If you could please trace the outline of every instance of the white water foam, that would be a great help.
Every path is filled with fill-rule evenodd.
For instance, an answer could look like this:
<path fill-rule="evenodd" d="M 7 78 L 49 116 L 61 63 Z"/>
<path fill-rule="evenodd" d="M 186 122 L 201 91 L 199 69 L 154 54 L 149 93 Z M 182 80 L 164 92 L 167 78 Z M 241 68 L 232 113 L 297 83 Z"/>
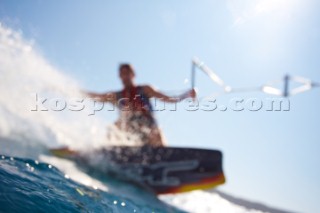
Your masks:
<path fill-rule="evenodd" d="M 97 148 L 103 146 L 125 144 L 132 145 L 134 142 L 127 140 L 127 136 L 117 130 L 108 120 L 99 118 L 98 116 L 88 116 L 89 112 L 93 109 L 89 107 L 91 101 L 87 99 L 86 109 L 79 111 L 73 112 L 67 109 L 62 111 L 54 111 L 49 109 L 49 111 L 41 111 L 42 105 L 37 108 L 38 111 L 33 111 L 40 102 L 36 102 L 36 93 L 39 99 L 46 98 L 49 100 L 58 99 L 67 101 L 73 98 L 84 98 L 76 81 L 67 76 L 48 62 L 35 48 L 33 43 L 24 39 L 21 34 L 11 29 L 0 24 L 0 73 L 1 77 L 0 90 L 0 137 L 10 139 L 11 147 L 14 140 L 32 147 L 42 145 L 50 148 L 62 146 L 67 146 L 78 149 Z M 106 140 L 107 130 L 106 125 L 108 126 L 110 138 Z"/>
<path fill-rule="evenodd" d="M 189 212 L 199 213 L 204 212 L 211 212 L 240 213 L 262 213 L 262 211 L 256 210 L 249 210 L 244 207 L 235 205 L 229 201 L 224 199 L 216 193 L 212 193 L 204 191 L 193 191 L 193 192 L 176 195 L 167 196 L 163 196 L 162 199 L 167 202 L 176 206 L 179 206 L 180 208 Z"/>

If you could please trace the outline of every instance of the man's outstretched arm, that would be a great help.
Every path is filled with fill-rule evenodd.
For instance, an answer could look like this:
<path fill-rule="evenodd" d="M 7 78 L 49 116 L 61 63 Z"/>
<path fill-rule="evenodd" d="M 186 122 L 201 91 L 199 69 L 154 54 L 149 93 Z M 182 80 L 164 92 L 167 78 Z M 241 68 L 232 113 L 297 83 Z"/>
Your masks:
<path fill-rule="evenodd" d="M 194 89 L 191 90 L 179 96 L 174 97 L 168 96 L 158 91 L 150 86 L 144 86 L 144 91 L 148 96 L 150 98 L 156 98 L 160 99 L 165 102 L 172 103 L 176 103 L 183 100 L 187 98 L 194 98 L 196 97 L 196 93 Z"/>
<path fill-rule="evenodd" d="M 103 102 L 115 103 L 116 101 L 116 93 L 114 92 L 98 93 L 89 92 L 85 92 L 85 94 L 89 97 L 98 101 Z"/>

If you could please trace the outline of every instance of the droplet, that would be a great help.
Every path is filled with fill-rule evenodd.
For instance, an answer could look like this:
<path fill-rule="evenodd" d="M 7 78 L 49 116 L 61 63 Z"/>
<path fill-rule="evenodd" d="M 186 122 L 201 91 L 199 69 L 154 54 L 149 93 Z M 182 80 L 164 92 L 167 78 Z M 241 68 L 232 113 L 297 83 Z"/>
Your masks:
<path fill-rule="evenodd" d="M 127 203 L 123 202 L 122 201 L 121 206 L 125 207 L 123 206 L 126 206 L 126 204 Z"/>
<path fill-rule="evenodd" d="M 48 167 L 50 170 L 52 167 L 52 165 L 49 164 Z"/>
<path fill-rule="evenodd" d="M 10 160 L 13 161 L 15 159 L 12 157 L 10 157 Z"/>
<path fill-rule="evenodd" d="M 66 173 L 64 177 L 67 179 L 69 179 L 69 177 Z"/>
<path fill-rule="evenodd" d="M 36 160 L 35 159 L 35 164 L 39 165 L 38 164 L 40 163 Z"/>
<path fill-rule="evenodd" d="M 117 205 L 118 202 L 116 200 L 112 203 L 115 205 Z"/>

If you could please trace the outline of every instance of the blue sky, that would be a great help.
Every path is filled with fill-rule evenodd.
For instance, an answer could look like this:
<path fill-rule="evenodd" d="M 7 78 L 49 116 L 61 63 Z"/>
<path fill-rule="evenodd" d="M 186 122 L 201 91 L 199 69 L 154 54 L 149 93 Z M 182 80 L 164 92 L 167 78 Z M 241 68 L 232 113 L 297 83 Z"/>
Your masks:
<path fill-rule="evenodd" d="M 316 0 L 237 0 L 215 1 L 204 0 L 194 1 L 113 1 L 44 1 L 40 0 L 23 1 L 1 0 L 0 5 L 0 21 L 10 27 L 21 31 L 24 37 L 33 41 L 38 50 L 56 67 L 77 80 L 86 89 L 95 91 L 118 90 L 121 86 L 117 76 L 117 67 L 120 62 L 131 62 L 137 70 L 137 82 L 151 84 L 163 91 L 182 91 L 190 86 L 184 81 L 190 77 L 191 60 L 193 56 L 197 56 L 213 68 L 226 83 L 235 87 L 260 86 L 270 81 L 280 79 L 286 74 L 302 76 L 319 82 L 320 18 L 316 10 L 320 5 Z M 169 145 L 176 146 L 202 147 L 219 149 L 224 152 L 225 170 L 228 183 L 220 189 L 232 194 L 295 211 L 315 212 L 319 209 L 318 198 L 320 191 L 320 173 L 319 169 L 320 157 L 319 133 L 316 129 L 319 124 L 319 88 L 290 98 L 291 108 L 289 112 L 231 112 L 188 112 L 181 110 L 174 112 L 158 112 L 157 116 L 167 138 Z M 200 70 L 197 74 L 197 85 L 199 89 L 199 96 L 205 96 L 220 90 Z M 257 92 L 241 94 L 229 94 L 217 99 L 219 103 L 225 103 L 233 97 L 264 99 L 272 96 Z"/>

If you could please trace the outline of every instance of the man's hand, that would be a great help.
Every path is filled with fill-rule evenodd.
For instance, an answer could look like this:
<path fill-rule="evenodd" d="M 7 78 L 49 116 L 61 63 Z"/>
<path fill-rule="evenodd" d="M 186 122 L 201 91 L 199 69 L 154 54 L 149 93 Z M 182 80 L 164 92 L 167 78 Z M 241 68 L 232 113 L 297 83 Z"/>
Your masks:
<path fill-rule="evenodd" d="M 188 91 L 182 95 L 180 97 L 181 100 L 188 99 L 186 98 L 191 98 L 195 99 L 196 97 L 196 93 L 195 89 L 192 89 Z"/>
<path fill-rule="evenodd" d="M 191 89 L 189 92 L 189 97 L 193 98 L 194 100 L 196 98 L 197 94 L 195 89 Z"/>

